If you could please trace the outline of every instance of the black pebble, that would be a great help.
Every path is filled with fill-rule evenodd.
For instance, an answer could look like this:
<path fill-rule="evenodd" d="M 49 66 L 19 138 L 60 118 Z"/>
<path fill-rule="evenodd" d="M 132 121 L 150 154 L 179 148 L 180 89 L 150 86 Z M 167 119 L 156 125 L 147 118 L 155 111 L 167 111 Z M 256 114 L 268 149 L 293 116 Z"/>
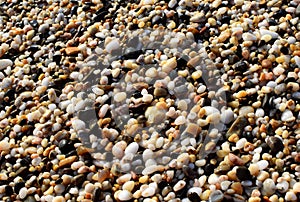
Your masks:
<path fill-rule="evenodd" d="M 243 181 L 246 180 L 251 180 L 252 177 L 249 170 L 245 167 L 243 166 L 239 167 L 238 167 L 236 171 L 236 174 L 239 180 Z"/>
<path fill-rule="evenodd" d="M 9 196 L 13 194 L 14 193 L 12 187 L 8 185 L 5 187 L 5 192 L 7 196 Z"/>
<path fill-rule="evenodd" d="M 20 189 L 24 187 L 25 187 L 25 183 L 23 182 L 18 182 L 20 183 L 16 183 L 14 187 L 14 189 L 15 193 L 19 194 Z"/>
<path fill-rule="evenodd" d="M 201 201 L 201 200 L 198 194 L 194 192 L 188 194 L 188 199 L 192 202 L 196 202 Z"/>
<path fill-rule="evenodd" d="M 284 148 L 284 146 L 282 142 L 279 138 L 272 136 L 270 137 L 269 137 L 267 141 L 267 145 L 270 147 L 271 151 L 273 154 L 277 154 L 278 152 L 283 150 Z"/>

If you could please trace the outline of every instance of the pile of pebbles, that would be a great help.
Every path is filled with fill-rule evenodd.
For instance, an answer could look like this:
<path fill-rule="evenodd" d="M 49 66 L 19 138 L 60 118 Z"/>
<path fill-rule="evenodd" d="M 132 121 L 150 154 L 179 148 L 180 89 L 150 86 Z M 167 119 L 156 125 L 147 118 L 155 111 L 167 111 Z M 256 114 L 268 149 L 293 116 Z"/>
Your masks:
<path fill-rule="evenodd" d="M 185 201 L 235 202 L 286 201 L 296 202 L 300 200 L 300 102 L 300 21 L 300 1 L 260 0 L 256 1 L 240 0 L 172 0 L 168 1 L 148 0 L 135 1 L 67 0 L 46 0 L 42 1 L 22 0 L 0 1 L 0 120 L 0 201 L 44 201 L 48 202 L 79 201 L 147 201 Z"/>

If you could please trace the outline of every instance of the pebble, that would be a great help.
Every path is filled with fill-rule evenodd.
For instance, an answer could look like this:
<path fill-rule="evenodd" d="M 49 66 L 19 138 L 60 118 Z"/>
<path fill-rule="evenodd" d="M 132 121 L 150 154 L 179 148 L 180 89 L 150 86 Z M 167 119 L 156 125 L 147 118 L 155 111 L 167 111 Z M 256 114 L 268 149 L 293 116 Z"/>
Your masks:
<path fill-rule="evenodd" d="M 25 187 L 24 187 L 20 189 L 19 194 L 20 199 L 25 199 L 27 195 L 28 191 L 29 190 Z"/>
<path fill-rule="evenodd" d="M 176 118 L 174 122 L 176 125 L 182 125 L 186 123 L 186 120 L 184 116 L 180 116 Z"/>
<path fill-rule="evenodd" d="M 297 196 L 296 195 L 293 191 L 289 191 L 285 194 L 285 198 L 283 198 L 287 201 L 297 201 Z"/>
<path fill-rule="evenodd" d="M 295 193 L 299 193 L 300 191 L 300 182 L 296 182 L 293 186 L 293 190 Z"/>
<path fill-rule="evenodd" d="M 13 66 L 13 62 L 9 59 L 0 59 L 0 70 L 6 69 L 8 67 L 12 67 Z"/>
<path fill-rule="evenodd" d="M 114 39 L 112 40 L 108 43 L 107 44 L 105 47 L 105 48 L 108 53 L 113 53 L 111 52 L 120 48 L 120 43 L 118 39 Z"/>
<path fill-rule="evenodd" d="M 186 182 L 183 180 L 178 181 L 175 185 L 174 184 L 173 190 L 176 192 L 182 189 L 186 186 Z"/>
<path fill-rule="evenodd" d="M 295 116 L 294 118 L 292 111 L 288 110 L 285 110 L 282 114 L 281 116 L 281 120 L 286 122 L 290 122 L 295 120 Z"/>
<path fill-rule="evenodd" d="M 281 151 L 283 151 L 284 147 L 283 143 L 282 143 L 281 139 L 280 139 L 277 137 L 272 136 L 268 138 L 267 141 L 267 145 L 271 148 L 271 152 L 275 154 L 276 154 Z"/>
<path fill-rule="evenodd" d="M 249 169 L 243 166 L 241 166 L 237 168 L 236 173 L 237 176 L 239 180 L 243 181 L 247 180 L 251 180 L 252 177 L 249 170 L 247 170 Z"/>
<path fill-rule="evenodd" d="M 223 200 L 224 196 L 224 194 L 219 190 L 215 190 L 217 191 L 213 191 L 210 195 L 209 198 L 209 202 L 221 202 Z"/>
<path fill-rule="evenodd" d="M 149 187 L 142 191 L 141 195 L 144 197 L 149 197 L 154 195 L 155 193 L 155 188 L 149 186 Z"/>
<path fill-rule="evenodd" d="M 65 202 L 66 201 L 64 197 L 62 196 L 56 196 L 54 197 L 52 202 Z"/>
<path fill-rule="evenodd" d="M 121 201 L 127 201 L 131 200 L 133 196 L 131 192 L 127 190 L 122 190 L 118 195 L 118 199 Z"/>
<path fill-rule="evenodd" d="M 10 149 L 10 145 L 8 141 L 5 139 L 1 141 L 0 142 L 0 151 L 8 151 Z"/>
<path fill-rule="evenodd" d="M 80 52 L 80 49 L 77 47 L 67 47 L 65 50 L 66 54 L 68 55 L 72 55 L 76 54 Z"/>

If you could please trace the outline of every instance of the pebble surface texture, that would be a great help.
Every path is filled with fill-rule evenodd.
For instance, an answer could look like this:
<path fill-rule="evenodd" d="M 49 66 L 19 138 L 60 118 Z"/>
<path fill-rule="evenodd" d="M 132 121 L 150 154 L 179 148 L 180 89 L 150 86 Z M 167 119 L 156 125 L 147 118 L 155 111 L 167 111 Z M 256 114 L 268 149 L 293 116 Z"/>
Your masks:
<path fill-rule="evenodd" d="M 129 1 L 73 0 L 0 0 L 0 201 L 85 202 L 141 201 L 150 202 L 160 201 L 259 202 L 300 202 L 300 51 L 300 0 L 168 0 L 164 1 L 152 0 Z M 152 30 L 141 38 L 131 35 L 134 30 Z M 163 48 L 156 44 L 160 36 L 162 40 Z M 194 43 L 181 47 L 190 40 Z M 139 50 L 138 45 L 148 48 Z"/>

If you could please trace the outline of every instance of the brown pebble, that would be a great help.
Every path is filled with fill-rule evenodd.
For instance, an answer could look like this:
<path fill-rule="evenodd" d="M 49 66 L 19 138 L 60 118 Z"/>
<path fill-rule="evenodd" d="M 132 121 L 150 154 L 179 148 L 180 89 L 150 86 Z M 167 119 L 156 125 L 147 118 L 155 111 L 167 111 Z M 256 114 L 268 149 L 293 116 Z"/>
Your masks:
<path fill-rule="evenodd" d="M 65 166 L 70 165 L 75 161 L 76 161 L 78 157 L 76 156 L 72 156 L 68 157 L 64 159 L 59 162 L 59 167 L 64 167 Z"/>
<path fill-rule="evenodd" d="M 232 183 L 231 187 L 234 191 L 235 189 L 235 193 L 237 194 L 240 194 L 240 196 L 243 192 L 243 188 L 240 182 L 236 182 Z"/>
<path fill-rule="evenodd" d="M 73 55 L 79 53 L 77 52 L 81 52 L 80 51 L 78 47 L 67 47 L 65 50 L 66 54 L 69 55 Z"/>
<path fill-rule="evenodd" d="M 239 165 L 240 166 L 244 165 L 244 161 L 239 157 L 231 153 L 229 153 L 228 156 L 229 161 L 234 165 Z"/>
<path fill-rule="evenodd" d="M 264 59 L 261 64 L 262 64 L 262 67 L 265 68 L 272 68 L 272 62 L 268 59 Z"/>

